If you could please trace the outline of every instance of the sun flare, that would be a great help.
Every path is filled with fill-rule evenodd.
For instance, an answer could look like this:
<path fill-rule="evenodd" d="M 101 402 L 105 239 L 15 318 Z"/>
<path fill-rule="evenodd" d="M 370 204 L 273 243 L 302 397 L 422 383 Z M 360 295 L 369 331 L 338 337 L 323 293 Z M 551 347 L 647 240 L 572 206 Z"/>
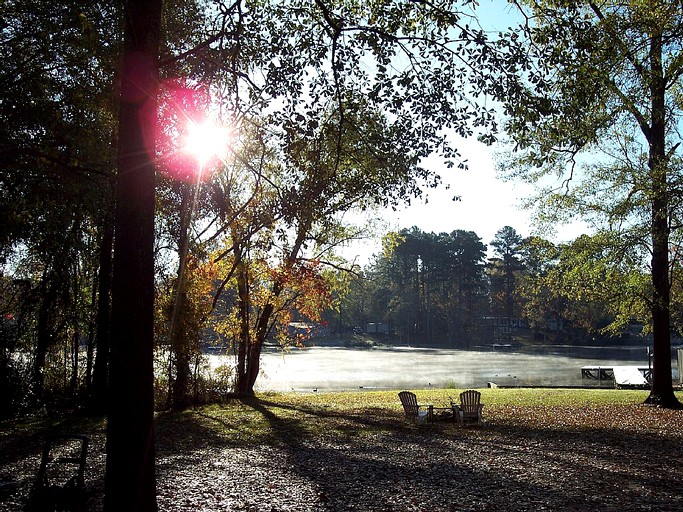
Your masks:
<path fill-rule="evenodd" d="M 229 140 L 229 132 L 227 128 L 216 124 L 213 120 L 209 119 L 200 123 L 190 122 L 185 140 L 184 150 L 188 154 L 194 156 L 197 160 L 200 166 L 204 166 L 213 158 L 223 159 L 227 151 Z"/>

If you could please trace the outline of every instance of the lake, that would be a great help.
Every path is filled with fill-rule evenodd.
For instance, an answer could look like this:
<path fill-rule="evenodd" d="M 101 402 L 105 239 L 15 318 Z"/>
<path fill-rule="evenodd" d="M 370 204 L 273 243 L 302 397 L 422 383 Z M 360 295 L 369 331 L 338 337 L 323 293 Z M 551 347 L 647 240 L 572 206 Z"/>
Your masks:
<path fill-rule="evenodd" d="M 444 387 L 467 388 L 481 388 L 492 382 L 502 386 L 562 386 L 601 385 L 597 381 L 581 378 L 581 366 L 605 366 L 628 365 L 648 367 L 647 346 L 634 346 L 603 347 L 583 346 L 537 346 L 499 350 L 467 350 L 401 347 L 380 347 L 367 349 L 332 347 L 294 348 L 285 353 L 271 348 L 264 349 L 261 365 L 262 373 L 257 380 L 256 389 L 262 391 L 330 391 L 360 389 L 386 389 Z M 211 366 L 222 364 L 231 356 L 211 355 Z M 672 360 L 674 378 L 678 378 L 676 361 Z M 612 381 L 602 381 L 603 386 L 612 387 Z"/>

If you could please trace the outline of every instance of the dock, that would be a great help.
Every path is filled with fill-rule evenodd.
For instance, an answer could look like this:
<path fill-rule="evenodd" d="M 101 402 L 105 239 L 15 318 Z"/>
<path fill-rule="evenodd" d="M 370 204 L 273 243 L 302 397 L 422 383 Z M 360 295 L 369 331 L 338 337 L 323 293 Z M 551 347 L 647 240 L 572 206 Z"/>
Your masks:
<path fill-rule="evenodd" d="M 583 366 L 581 369 L 582 378 L 595 379 L 599 381 L 606 380 L 614 380 L 616 388 L 643 388 L 648 387 L 651 381 L 651 375 L 652 371 L 650 367 L 627 366 Z"/>

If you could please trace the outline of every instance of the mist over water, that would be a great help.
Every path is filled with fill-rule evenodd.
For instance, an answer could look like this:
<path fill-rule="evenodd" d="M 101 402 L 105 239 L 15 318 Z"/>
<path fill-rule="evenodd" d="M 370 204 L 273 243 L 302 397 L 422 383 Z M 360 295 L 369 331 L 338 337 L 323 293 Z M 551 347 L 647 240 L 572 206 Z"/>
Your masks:
<path fill-rule="evenodd" d="M 600 383 L 596 380 L 582 378 L 580 368 L 584 366 L 616 366 L 623 365 L 648 367 L 647 347 L 640 345 L 609 347 L 575 346 L 538 346 L 496 351 L 488 349 L 470 350 L 400 347 L 382 347 L 367 349 L 332 347 L 295 348 L 285 352 L 269 348 L 264 350 L 261 364 L 262 372 L 256 383 L 256 389 L 262 391 L 326 391 L 364 389 L 426 388 L 431 387 L 477 388 L 486 387 L 489 382 L 504 386 L 573 386 L 588 385 L 612 387 L 614 381 L 608 380 Z M 222 364 L 227 356 L 213 355 L 212 365 Z M 674 377 L 679 376 L 673 359 Z"/>

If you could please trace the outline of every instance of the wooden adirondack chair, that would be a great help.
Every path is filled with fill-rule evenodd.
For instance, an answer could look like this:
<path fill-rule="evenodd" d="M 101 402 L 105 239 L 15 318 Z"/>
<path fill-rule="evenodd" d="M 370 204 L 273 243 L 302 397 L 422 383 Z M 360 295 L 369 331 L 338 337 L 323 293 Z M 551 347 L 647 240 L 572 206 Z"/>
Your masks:
<path fill-rule="evenodd" d="M 405 417 L 410 421 L 418 424 L 419 425 L 427 421 L 433 421 L 433 405 L 418 404 L 416 395 L 409 391 L 402 391 L 398 394 L 402 405 L 404 409 Z"/>
<path fill-rule="evenodd" d="M 481 422 L 483 405 L 480 403 L 481 393 L 475 390 L 468 390 L 460 393 L 460 404 L 455 406 L 457 420 L 461 426 L 466 422 L 473 422 L 478 424 Z"/>
<path fill-rule="evenodd" d="M 32 511 L 86 511 L 86 500 L 84 474 L 89 441 L 88 437 L 81 435 L 57 435 L 48 439 L 44 445 L 38 474 L 30 495 L 27 510 Z"/>

